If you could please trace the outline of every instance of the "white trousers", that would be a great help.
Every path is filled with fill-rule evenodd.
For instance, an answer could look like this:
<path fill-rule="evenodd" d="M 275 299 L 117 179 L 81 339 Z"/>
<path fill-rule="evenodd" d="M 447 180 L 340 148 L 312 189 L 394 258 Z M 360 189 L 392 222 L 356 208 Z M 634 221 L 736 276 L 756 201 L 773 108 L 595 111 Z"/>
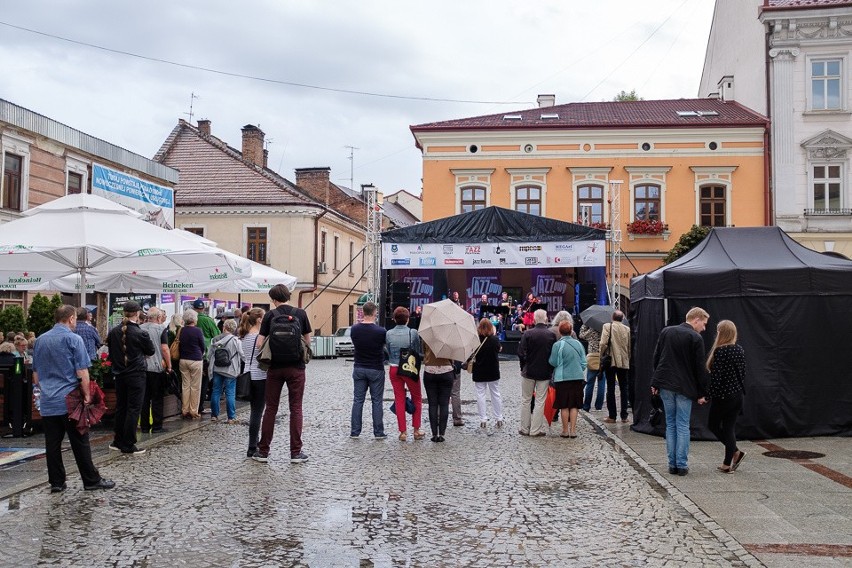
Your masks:
<path fill-rule="evenodd" d="M 520 427 L 521 432 L 534 436 L 540 433 L 547 433 L 548 429 L 548 425 L 544 418 L 544 403 L 547 393 L 549 385 L 549 380 L 537 380 L 522 378 L 521 422 Z M 536 402 L 534 410 L 531 414 L 530 408 L 533 392 L 535 392 Z"/>
<path fill-rule="evenodd" d="M 502 409 L 502 398 L 499 389 L 499 380 L 485 382 L 474 382 L 474 386 L 476 391 L 477 402 L 477 406 L 481 422 L 487 422 L 487 408 L 486 393 L 490 391 L 490 398 L 494 417 L 496 421 L 504 421 Z"/>

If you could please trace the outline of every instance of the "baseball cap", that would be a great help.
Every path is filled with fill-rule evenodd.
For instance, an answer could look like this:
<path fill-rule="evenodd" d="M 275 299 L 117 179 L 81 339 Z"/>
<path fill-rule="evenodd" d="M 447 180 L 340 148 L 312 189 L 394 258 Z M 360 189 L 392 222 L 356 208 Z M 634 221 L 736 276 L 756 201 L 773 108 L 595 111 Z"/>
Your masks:
<path fill-rule="evenodd" d="M 139 303 L 131 300 L 124 303 L 123 308 L 124 313 L 135 313 L 141 311 L 141 307 Z"/>
<path fill-rule="evenodd" d="M 201 299 L 195 299 L 192 305 L 193 308 L 204 308 L 205 304 L 203 300 Z"/>

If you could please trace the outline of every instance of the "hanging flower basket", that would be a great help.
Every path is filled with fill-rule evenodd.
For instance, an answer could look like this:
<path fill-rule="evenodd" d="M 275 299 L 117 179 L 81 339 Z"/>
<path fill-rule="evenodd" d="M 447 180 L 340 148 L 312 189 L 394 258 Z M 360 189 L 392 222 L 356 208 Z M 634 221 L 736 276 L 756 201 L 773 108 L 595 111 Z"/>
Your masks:
<path fill-rule="evenodd" d="M 627 225 L 627 231 L 629 234 L 640 235 L 660 235 L 667 231 L 668 231 L 668 225 L 659 220 L 649 220 L 639 219 L 632 222 Z"/>
<path fill-rule="evenodd" d="M 585 222 L 581 219 L 577 219 L 577 224 L 587 226 L 591 228 L 603 230 L 610 230 L 610 226 L 608 223 L 600 222 Z"/>

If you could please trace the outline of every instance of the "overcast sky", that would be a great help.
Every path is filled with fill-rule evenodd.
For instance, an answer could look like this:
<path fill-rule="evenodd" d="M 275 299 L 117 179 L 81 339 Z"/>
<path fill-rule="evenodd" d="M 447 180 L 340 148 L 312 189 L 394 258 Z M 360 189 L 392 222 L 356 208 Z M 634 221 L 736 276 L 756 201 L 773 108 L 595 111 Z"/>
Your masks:
<path fill-rule="evenodd" d="M 0 24 L 0 59 L 3 63 L 0 97 L 151 158 L 180 118 L 187 119 L 194 91 L 194 117 L 211 119 L 213 134 L 239 149 L 243 124 L 259 124 L 270 142 L 269 166 L 292 180 L 294 167 L 330 166 L 335 183 L 350 185 L 349 148 L 354 145 L 355 186 L 371 182 L 387 194 L 402 189 L 420 193 L 421 158 L 408 127 L 413 124 L 532 108 L 539 93 L 555 93 L 558 103 L 609 100 L 620 91 L 634 89 L 645 99 L 696 97 L 714 5 L 713 0 L 514 0 L 430 0 L 422 3 L 399 0 L 242 0 L 148 0 L 31 0 L 3 3 L 0 22 L 39 31 L 41 35 Z M 478 102 L 446 102 L 359 95 L 237 77 L 147 60 L 49 37 L 55 36 L 150 58 L 275 81 L 396 96 L 462 100 Z"/>

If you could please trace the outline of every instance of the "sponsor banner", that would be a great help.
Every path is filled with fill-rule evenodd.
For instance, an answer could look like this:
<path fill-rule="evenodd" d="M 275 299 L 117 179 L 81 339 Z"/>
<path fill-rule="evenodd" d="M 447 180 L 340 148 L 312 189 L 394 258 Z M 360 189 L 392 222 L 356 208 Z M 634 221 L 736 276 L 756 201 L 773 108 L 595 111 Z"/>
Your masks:
<path fill-rule="evenodd" d="M 605 241 L 579 241 L 532 243 L 430 244 L 402 243 L 382 243 L 382 267 L 386 269 L 404 266 L 413 269 L 497 269 L 518 268 L 589 267 L 606 265 Z"/>
<path fill-rule="evenodd" d="M 464 306 L 467 311 L 474 314 L 478 312 L 482 294 L 488 295 L 488 304 L 496 305 L 502 291 L 502 286 L 498 271 L 494 270 L 480 272 L 472 273 L 468 274 L 468 286 L 466 290 L 466 305 Z"/>
<path fill-rule="evenodd" d="M 174 228 L 174 189 L 155 184 L 96 163 L 92 166 L 92 194 L 98 195 L 125 206 L 145 215 L 145 220 L 157 226 L 169 229 Z"/>
<path fill-rule="evenodd" d="M 163 304 L 174 304 L 175 300 L 175 294 L 161 294 L 160 297 L 160 303 Z"/>
<path fill-rule="evenodd" d="M 431 273 L 427 276 L 407 276 L 402 279 L 403 282 L 410 284 L 410 303 L 409 310 L 413 313 L 417 306 L 421 306 L 433 302 L 434 287 Z"/>
<path fill-rule="evenodd" d="M 109 307 L 108 326 L 111 328 L 121 323 L 123 319 L 123 305 L 129 301 L 135 301 L 140 304 L 143 312 L 147 312 L 148 309 L 157 305 L 157 294 L 109 294 Z"/>

